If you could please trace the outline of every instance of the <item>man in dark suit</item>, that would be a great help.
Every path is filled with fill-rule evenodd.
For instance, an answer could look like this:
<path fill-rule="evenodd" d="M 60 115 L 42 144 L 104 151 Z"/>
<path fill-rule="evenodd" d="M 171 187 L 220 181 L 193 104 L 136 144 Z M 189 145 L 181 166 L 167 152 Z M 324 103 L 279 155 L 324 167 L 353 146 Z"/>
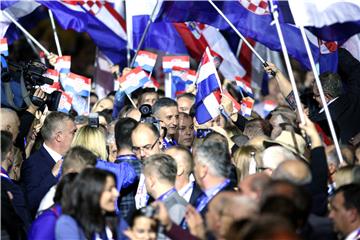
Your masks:
<path fill-rule="evenodd" d="M 7 131 L 1 131 L 1 188 L 3 192 L 7 195 L 9 194 L 11 197 L 11 203 L 16 213 L 20 218 L 24 228 L 22 229 L 26 232 L 31 223 L 30 213 L 27 208 L 25 198 L 22 189 L 10 178 L 8 174 L 9 170 L 13 164 L 14 159 L 14 155 L 13 138 L 11 133 Z M 4 210 L 3 206 L 7 206 L 2 204 L 2 210 Z"/>
<path fill-rule="evenodd" d="M 76 127 L 74 121 L 67 114 L 59 112 L 52 112 L 47 116 L 41 129 L 41 133 L 44 140 L 43 146 L 39 150 L 35 152 L 23 163 L 21 171 L 21 181 L 23 185 L 27 201 L 31 212 L 33 216 L 35 215 L 41 200 L 51 187 L 57 183 L 60 172 L 63 157 L 70 147 L 73 138 L 76 131 Z"/>
<path fill-rule="evenodd" d="M 360 62 L 355 59 L 346 49 L 339 48 L 338 53 L 338 74 L 329 72 L 323 73 L 319 76 L 325 96 L 325 100 L 329 109 L 334 125 L 338 135 L 337 137 L 341 139 L 342 143 L 346 144 L 360 132 L 360 124 L 358 124 L 360 120 Z M 277 68 L 274 64 L 268 62 L 268 66 L 264 69 L 269 73 L 271 71 L 276 73 L 275 77 L 280 88 L 282 94 L 293 109 L 296 109 L 295 99 L 290 82 L 287 79 Z M 318 102 L 320 109 L 310 112 L 309 116 L 311 120 L 319 124 L 326 133 L 329 133 L 329 130 L 324 110 L 316 84 L 313 85 L 313 98 Z"/>
<path fill-rule="evenodd" d="M 183 197 L 187 202 L 196 207 L 196 202 L 198 198 L 202 192 L 199 186 L 195 182 L 192 174 L 193 164 L 193 159 L 191 154 L 189 150 L 182 146 L 174 146 L 165 150 L 165 153 L 173 157 L 176 162 L 177 166 L 177 174 L 176 176 L 175 187 L 181 197 Z"/>
<path fill-rule="evenodd" d="M 160 201 L 164 203 L 169 213 L 171 220 L 177 224 L 180 224 L 185 215 L 187 203 L 178 193 L 175 188 L 175 181 L 177 170 L 176 162 L 171 156 L 164 154 L 155 154 L 145 159 L 144 164 L 143 172 L 144 172 L 146 188 L 148 192 L 156 201 Z"/>
<path fill-rule="evenodd" d="M 229 178 L 230 166 L 231 164 L 230 159 L 230 155 L 226 143 L 215 140 L 208 140 L 201 145 L 196 148 L 194 154 L 194 172 L 195 178 L 204 193 L 198 199 L 196 206 L 197 211 L 201 213 L 202 216 L 205 216 L 209 202 L 220 192 L 225 191 L 233 191 L 234 187 L 231 183 Z"/>

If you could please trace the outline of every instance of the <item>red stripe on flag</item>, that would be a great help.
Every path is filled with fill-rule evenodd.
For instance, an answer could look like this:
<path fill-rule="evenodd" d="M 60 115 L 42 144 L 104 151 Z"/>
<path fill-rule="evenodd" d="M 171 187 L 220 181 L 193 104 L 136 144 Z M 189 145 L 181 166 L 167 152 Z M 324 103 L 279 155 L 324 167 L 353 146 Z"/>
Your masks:
<path fill-rule="evenodd" d="M 114 18 L 118 21 L 125 32 L 126 32 L 126 23 L 124 19 L 108 2 L 105 2 L 104 5 L 105 7 Z"/>
<path fill-rule="evenodd" d="M 243 78 L 246 82 L 251 83 L 251 77 L 252 67 L 251 63 L 252 59 L 252 52 L 249 47 L 245 44 L 243 43 L 240 50 L 239 59 L 240 64 L 243 66 L 246 71 L 246 75 Z M 255 46 L 255 41 L 249 38 L 246 38 L 250 44 L 251 46 Z"/>

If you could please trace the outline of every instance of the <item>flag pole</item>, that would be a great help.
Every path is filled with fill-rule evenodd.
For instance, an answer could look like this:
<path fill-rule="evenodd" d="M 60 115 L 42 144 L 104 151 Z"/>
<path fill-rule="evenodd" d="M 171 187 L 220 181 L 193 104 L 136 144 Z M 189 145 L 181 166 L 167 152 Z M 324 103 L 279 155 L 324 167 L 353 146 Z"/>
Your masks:
<path fill-rule="evenodd" d="M 310 62 L 312 70 L 314 74 L 315 80 L 319 93 L 321 101 L 322 102 L 325 113 L 329 126 L 331 134 L 336 150 L 338 156 L 341 164 L 344 162 L 339 144 L 336 134 L 335 130 L 330 113 L 328 107 L 328 105 L 326 101 L 321 82 L 318 75 L 314 60 L 305 31 L 303 26 L 299 26 L 301 33 L 305 46 Z"/>
<path fill-rule="evenodd" d="M 215 66 L 215 64 L 213 60 L 213 57 L 210 52 L 209 47 L 207 47 L 205 51 L 206 51 L 207 55 L 209 56 L 209 60 L 210 60 L 215 69 L 216 78 L 218 85 L 219 85 L 221 94 L 223 94 L 223 91 L 221 83 L 218 75 L 217 70 Z"/>
<path fill-rule="evenodd" d="M 252 46 L 247 40 L 238 30 L 224 14 L 214 3 L 212 0 L 208 0 L 208 1 L 213 7 L 222 17 L 229 25 L 235 32 L 243 41 L 255 55 L 262 63 L 264 66 L 268 66 L 267 65 L 265 61 L 256 51 Z"/>
<path fill-rule="evenodd" d="M 58 36 L 56 29 L 56 27 L 52 11 L 49 8 L 48 11 L 50 19 L 53 32 L 56 45 L 58 54 L 61 58 L 62 54 L 62 51 L 60 45 L 60 44 Z"/>
<path fill-rule="evenodd" d="M 4 15 L 14 23 L 26 36 L 42 50 L 47 56 L 50 55 L 50 52 L 34 38 L 28 31 L 24 28 L 6 11 L 2 11 Z"/>
<path fill-rule="evenodd" d="M 130 66 L 130 68 L 132 68 L 136 58 L 138 54 L 138 52 L 141 48 L 144 42 L 146 36 L 150 27 L 151 23 L 153 22 L 153 18 L 157 8 L 159 1 L 157 0 L 154 8 L 151 14 L 144 31 L 142 35 L 139 43 L 134 56 L 131 61 Z"/>
<path fill-rule="evenodd" d="M 285 61 L 286 67 L 287 68 L 295 99 L 295 100 L 300 118 L 301 123 L 305 125 L 305 118 L 300 99 L 299 94 L 291 65 L 288 53 L 279 21 L 278 16 L 279 18 L 277 7 L 274 5 L 272 0 L 270 0 L 270 11 L 271 11 L 273 15 L 274 21 L 277 31 L 281 45 L 282 50 Z"/>

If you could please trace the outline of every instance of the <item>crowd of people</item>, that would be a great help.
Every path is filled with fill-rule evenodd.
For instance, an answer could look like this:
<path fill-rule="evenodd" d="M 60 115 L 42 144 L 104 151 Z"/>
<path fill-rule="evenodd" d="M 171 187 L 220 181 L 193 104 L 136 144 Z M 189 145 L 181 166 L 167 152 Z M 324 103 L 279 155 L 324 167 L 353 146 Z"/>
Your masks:
<path fill-rule="evenodd" d="M 198 124 L 195 117 L 195 94 L 186 92 L 173 99 L 164 97 L 162 92 L 151 88 L 145 88 L 132 96 L 137 107 L 126 101 L 119 105 L 113 92 L 100 100 L 94 92 L 90 100 L 92 104 L 91 112 L 98 113 L 98 125 L 89 122 L 88 116 L 79 116 L 73 111 L 68 114 L 60 112 L 39 111 L 38 107 L 32 104 L 22 112 L 17 112 L 5 106 L 1 106 L 1 239 L 54 239 L 58 240 L 81 239 L 227 239 L 231 240 L 266 239 L 344 239 L 349 240 L 360 239 L 360 63 L 344 50 L 339 50 L 339 73 L 326 73 L 320 75 L 325 96 L 341 145 L 342 159 L 338 156 L 329 132 L 316 85 L 309 85 L 313 102 L 305 106 L 305 122 L 300 123 L 294 98 L 290 83 L 274 64 L 269 63 L 265 70 L 275 75 L 269 82 L 274 84 L 273 99 L 278 99 L 278 106 L 264 119 L 253 110 L 251 117 L 244 117 L 234 108 L 231 100 L 223 95 L 221 100 L 222 110 L 218 117 L 204 124 Z M 145 104 L 151 105 L 151 116 L 138 110 Z M 47 98 L 39 88 L 34 94 L 40 98 Z"/>

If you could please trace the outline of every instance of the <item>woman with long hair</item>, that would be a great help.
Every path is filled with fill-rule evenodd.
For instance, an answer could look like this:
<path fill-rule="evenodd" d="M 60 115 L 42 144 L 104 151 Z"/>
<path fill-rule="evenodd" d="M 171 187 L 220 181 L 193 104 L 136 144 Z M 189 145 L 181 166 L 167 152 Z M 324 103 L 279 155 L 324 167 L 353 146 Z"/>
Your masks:
<path fill-rule="evenodd" d="M 55 234 L 57 240 L 65 240 L 72 239 L 81 240 L 86 239 L 90 240 L 97 239 L 126 239 L 122 232 L 128 227 L 124 220 L 115 214 L 115 204 L 119 193 L 116 187 L 116 177 L 110 172 L 94 168 L 89 168 L 83 170 L 75 179 L 72 185 L 72 189 L 62 200 L 63 214 L 58 220 L 56 224 Z"/>

